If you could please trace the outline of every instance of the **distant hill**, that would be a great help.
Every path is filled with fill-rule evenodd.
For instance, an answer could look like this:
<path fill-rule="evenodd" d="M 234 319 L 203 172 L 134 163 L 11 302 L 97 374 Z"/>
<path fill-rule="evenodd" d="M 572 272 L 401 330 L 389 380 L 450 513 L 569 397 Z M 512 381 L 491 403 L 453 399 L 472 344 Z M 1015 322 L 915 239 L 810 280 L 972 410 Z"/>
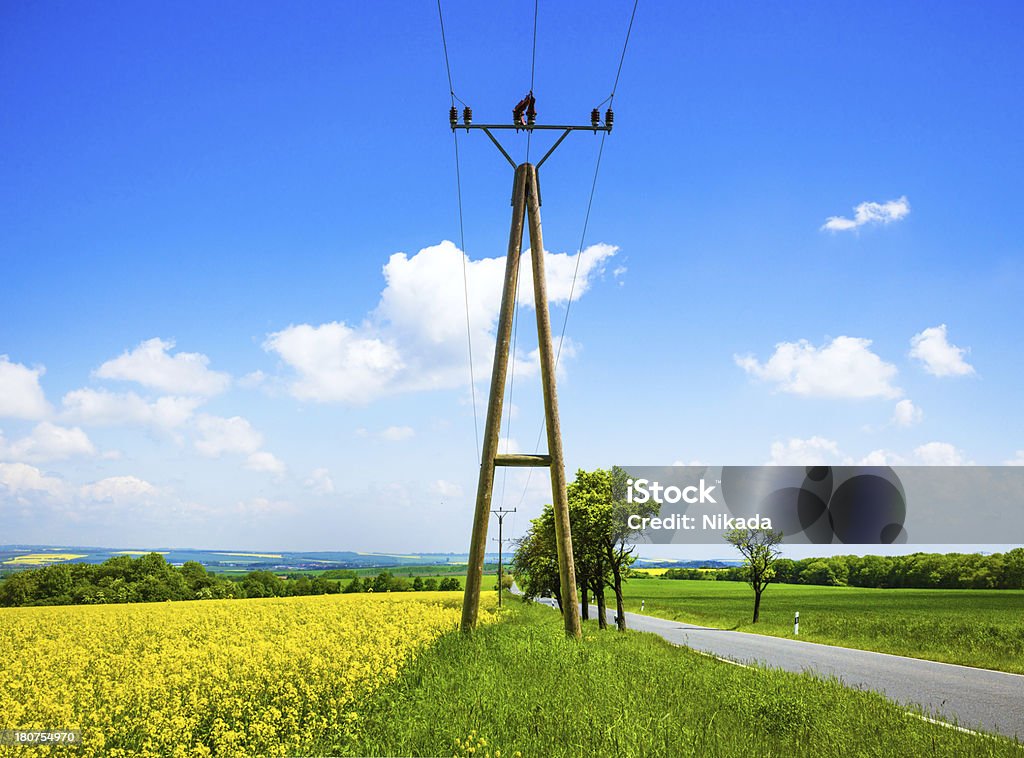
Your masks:
<path fill-rule="evenodd" d="M 727 559 L 681 560 L 649 560 L 640 558 L 636 563 L 636 567 L 641 568 L 705 568 L 709 569 L 728 568 L 732 568 L 741 565 L 743 561 Z"/>
<path fill-rule="evenodd" d="M 468 560 L 468 554 L 448 553 L 423 553 L 393 554 L 355 551 L 267 552 L 238 549 L 210 550 L 171 548 L 142 549 L 76 546 L 0 545 L 0 571 L 34 568 L 65 562 L 101 563 L 111 558 L 123 555 L 139 556 L 152 552 L 162 553 L 169 564 L 178 565 L 194 560 L 214 572 L 242 573 L 261 569 L 275 571 L 322 569 L 387 568 L 422 565 L 465 564 Z M 485 556 L 488 562 L 497 562 L 497 553 Z"/>

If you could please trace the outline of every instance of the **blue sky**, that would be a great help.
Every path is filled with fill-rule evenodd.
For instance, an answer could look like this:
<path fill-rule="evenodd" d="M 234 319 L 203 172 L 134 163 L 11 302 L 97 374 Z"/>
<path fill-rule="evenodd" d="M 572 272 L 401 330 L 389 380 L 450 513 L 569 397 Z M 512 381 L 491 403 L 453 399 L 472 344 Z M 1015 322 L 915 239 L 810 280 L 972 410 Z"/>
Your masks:
<path fill-rule="evenodd" d="M 145 3 L 7 4 L 0 12 L 0 356 L 0 542 L 158 546 L 462 551 L 468 543 L 476 468 L 448 89 L 435 6 L 431 3 Z M 916 464 L 1024 462 L 1020 328 L 1024 281 L 1020 177 L 1024 171 L 1024 12 L 1019 4 L 717 3 L 640 3 L 615 102 L 616 128 L 607 139 L 561 366 L 560 402 L 568 466 L 857 462 Z M 611 89 L 632 4 L 540 1 L 535 88 L 540 123 L 582 122 Z M 481 121 L 503 121 L 529 87 L 533 2 L 443 4 L 455 90 Z M 480 132 L 459 136 L 478 407 L 481 422 L 508 222 L 511 170 Z M 541 171 L 554 324 L 563 318 L 600 138 L 583 132 L 570 138 Z M 521 308 L 510 445 L 532 452 L 541 424 L 531 308 Z M 545 500 L 546 477 L 513 472 L 503 489 L 519 532 Z M 515 158 L 525 159 L 525 137 L 508 137 Z"/>

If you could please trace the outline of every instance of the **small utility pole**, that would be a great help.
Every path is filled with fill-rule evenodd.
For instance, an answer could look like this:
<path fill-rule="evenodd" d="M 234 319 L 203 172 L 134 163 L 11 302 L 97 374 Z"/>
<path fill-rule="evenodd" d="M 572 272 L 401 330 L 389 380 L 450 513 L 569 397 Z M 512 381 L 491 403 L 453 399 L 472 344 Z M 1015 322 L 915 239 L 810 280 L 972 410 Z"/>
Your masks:
<path fill-rule="evenodd" d="M 512 204 L 513 209 L 487 411 L 461 624 L 463 632 L 472 632 L 477 622 L 494 473 L 497 466 L 527 466 L 548 467 L 550 471 L 563 618 L 567 636 L 580 639 L 581 631 L 555 379 L 555 371 L 545 273 L 544 249 L 541 229 L 538 169 L 573 130 L 611 133 L 614 115 L 609 107 L 602 125 L 599 109 L 592 110 L 590 126 L 535 125 L 532 109 L 526 112 L 527 123 L 472 125 L 472 110 L 467 106 L 463 111 L 463 124 L 458 124 L 458 111 L 452 106 L 450 113 L 450 128 L 478 129 L 484 132 L 514 169 Z M 498 454 L 498 446 L 523 233 L 526 225 L 529 229 L 535 309 L 548 446 L 548 454 Z M 492 133 L 497 130 L 532 131 L 537 130 L 555 130 L 563 132 L 536 165 L 529 163 L 516 164 Z"/>
<path fill-rule="evenodd" d="M 502 608 L 503 574 L 503 539 L 502 535 L 503 521 L 505 515 L 516 512 L 516 508 L 509 510 L 501 508 L 490 512 L 498 517 L 499 529 L 499 535 L 497 539 L 499 550 L 498 577 L 498 607 Z"/>

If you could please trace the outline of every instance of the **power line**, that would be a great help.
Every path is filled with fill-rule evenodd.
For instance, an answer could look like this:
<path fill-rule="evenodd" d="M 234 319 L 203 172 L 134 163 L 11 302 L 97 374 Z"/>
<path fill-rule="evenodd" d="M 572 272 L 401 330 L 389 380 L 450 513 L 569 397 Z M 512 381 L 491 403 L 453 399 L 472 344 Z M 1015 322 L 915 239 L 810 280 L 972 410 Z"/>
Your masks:
<path fill-rule="evenodd" d="M 535 7 L 533 29 L 533 39 L 531 61 L 531 70 L 530 93 L 532 94 L 534 89 L 537 40 L 537 26 L 539 6 L 539 0 L 535 0 Z M 532 129 L 527 134 L 527 142 L 526 161 L 529 162 L 530 150 L 532 135 Z"/>
<path fill-rule="evenodd" d="M 561 354 L 574 292 L 581 260 L 601 163 L 604 145 L 607 132 L 603 132 L 601 139 L 593 178 L 572 280 L 558 345 L 554 361 L 554 369 L 556 372 Z M 639 0 L 634 0 L 634 4 L 631 14 L 614 82 L 610 95 L 596 107 L 600 108 L 607 102 L 610 108 L 617 90 L 632 29 L 638 6 Z M 526 495 L 532 475 L 532 468 L 528 473 L 522 494 L 517 505 L 522 505 Z M 539 450 L 540 443 L 545 429 L 545 422 L 542 422 L 535 446 L 535 451 Z M 536 17 L 535 23 L 534 46 L 536 43 Z"/>
<path fill-rule="evenodd" d="M 639 0 L 635 0 L 626 35 L 613 87 L 608 102 L 612 102 L 616 92 L 630 36 L 638 5 Z"/>
<path fill-rule="evenodd" d="M 439 19 L 445 62 L 450 93 L 452 100 L 452 106 L 454 106 L 455 95 L 453 86 L 450 66 L 444 26 L 443 17 L 440 0 L 437 0 L 437 4 Z"/>
<path fill-rule="evenodd" d="M 461 178 L 460 161 L 457 132 L 453 129 L 453 134 L 460 236 L 460 254 L 462 266 L 467 342 L 474 424 L 474 435 L 477 461 L 481 456 L 478 415 L 475 391 L 475 375 L 473 357 L 472 334 L 468 292 L 467 256 L 464 233 L 464 219 L 461 189 Z M 437 3 L 446 69 L 453 110 L 456 98 L 465 105 L 463 101 L 456 96 L 454 90 L 440 0 Z"/>

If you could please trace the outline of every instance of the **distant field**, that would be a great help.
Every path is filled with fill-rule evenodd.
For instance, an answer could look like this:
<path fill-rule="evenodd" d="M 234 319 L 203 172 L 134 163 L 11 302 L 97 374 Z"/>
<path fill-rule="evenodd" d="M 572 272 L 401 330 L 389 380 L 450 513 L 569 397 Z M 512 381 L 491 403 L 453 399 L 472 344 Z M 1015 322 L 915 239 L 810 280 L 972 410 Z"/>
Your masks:
<path fill-rule="evenodd" d="M 643 599 L 646 614 L 703 625 L 792 638 L 794 613 L 800 611 L 800 639 L 1024 674 L 1024 590 L 924 590 L 782 585 L 770 585 L 762 598 L 760 623 L 750 624 L 754 595 L 747 584 L 739 582 L 635 578 L 625 583 L 626 610 L 638 613 Z"/>
<path fill-rule="evenodd" d="M 15 556 L 3 561 L 4 564 L 15 566 L 32 566 L 36 567 L 48 565 L 52 563 L 57 563 L 69 561 L 85 557 L 83 554 L 62 553 L 34 553 Z"/>

